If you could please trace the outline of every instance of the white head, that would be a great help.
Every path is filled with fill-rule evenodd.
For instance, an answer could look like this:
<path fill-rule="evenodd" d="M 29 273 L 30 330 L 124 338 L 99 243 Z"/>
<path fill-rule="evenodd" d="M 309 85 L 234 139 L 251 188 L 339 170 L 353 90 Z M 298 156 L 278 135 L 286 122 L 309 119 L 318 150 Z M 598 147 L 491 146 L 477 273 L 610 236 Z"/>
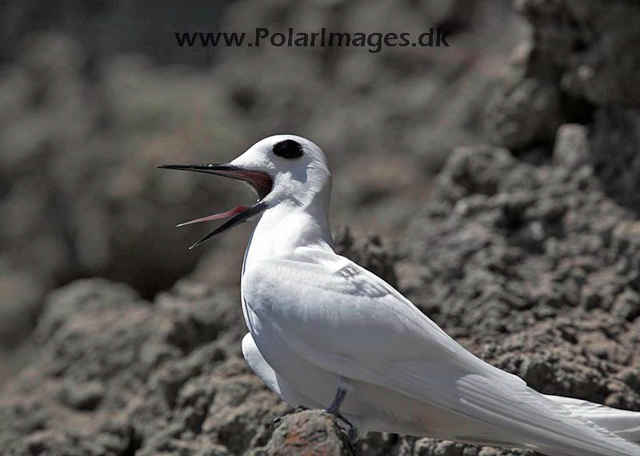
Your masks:
<path fill-rule="evenodd" d="M 291 209 L 315 207 L 326 214 L 328 210 L 331 187 L 331 175 L 326 158 L 319 147 L 307 139 L 293 135 L 275 135 L 259 141 L 230 163 L 218 164 L 184 165 L 163 165 L 158 168 L 185 170 L 218 175 L 240 180 L 250 185 L 258 197 L 258 202 L 250 207 L 238 206 L 222 214 L 217 214 L 188 222 L 180 225 L 208 221 L 231 216 L 234 217 L 194 244 L 192 248 L 210 238 L 258 215 L 270 208 L 280 205 L 290 205 Z"/>
<path fill-rule="evenodd" d="M 250 170 L 264 173 L 272 179 L 272 188 L 265 196 L 257 192 L 260 199 L 271 206 L 281 203 L 286 203 L 296 205 L 307 205 L 320 194 L 330 189 L 331 175 L 326 158 L 320 148 L 312 142 L 302 137 L 291 135 L 276 135 L 264 139 L 256 143 L 244 153 L 229 163 L 244 170 Z"/>

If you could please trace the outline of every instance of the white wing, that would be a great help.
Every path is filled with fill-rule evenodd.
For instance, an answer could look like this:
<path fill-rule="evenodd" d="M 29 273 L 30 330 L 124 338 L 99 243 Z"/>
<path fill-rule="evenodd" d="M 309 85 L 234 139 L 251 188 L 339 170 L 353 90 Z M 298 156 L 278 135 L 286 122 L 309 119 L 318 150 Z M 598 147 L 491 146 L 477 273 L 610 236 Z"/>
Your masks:
<path fill-rule="evenodd" d="M 243 280 L 243 298 L 273 337 L 277 337 L 299 356 L 314 365 L 347 378 L 368 382 L 397 391 L 438 407 L 453 410 L 469 417 L 510 429 L 517 435 L 532 437 L 529 443 L 550 454 L 565 455 L 580 450 L 582 455 L 639 455 L 639 448 L 588 422 L 571 415 L 568 411 L 527 387 L 523 380 L 487 364 L 464 349 L 403 296 L 380 278 L 345 258 L 335 255 L 331 260 L 318 263 L 286 260 L 273 260 L 257 262 L 246 271 Z"/>

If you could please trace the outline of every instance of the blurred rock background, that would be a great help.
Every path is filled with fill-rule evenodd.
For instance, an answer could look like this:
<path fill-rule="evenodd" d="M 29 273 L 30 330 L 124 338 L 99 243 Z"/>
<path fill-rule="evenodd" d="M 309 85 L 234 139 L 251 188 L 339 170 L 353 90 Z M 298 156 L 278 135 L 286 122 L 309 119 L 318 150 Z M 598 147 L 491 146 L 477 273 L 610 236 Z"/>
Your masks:
<path fill-rule="evenodd" d="M 147 299 L 193 270 L 201 256 L 213 252 L 197 271 L 198 277 L 216 283 L 238 283 L 238 269 L 247 229 L 191 253 L 184 249 L 207 227 L 173 229 L 173 225 L 251 197 L 245 189 L 221 180 L 154 170 L 154 164 L 230 160 L 262 137 L 281 132 L 294 132 L 319 141 L 336 169 L 335 222 L 382 233 L 401 228 L 412 215 L 409 205 L 425 197 L 431 180 L 454 145 L 474 143 L 481 136 L 483 107 L 508 50 L 524 33 L 508 2 L 482 2 L 472 8 L 455 1 L 407 2 L 398 5 L 318 1 L 299 6 L 294 2 L 201 2 L 180 7 L 168 2 L 120 2 L 90 6 L 74 1 L 58 7 L 38 2 L 5 2 L 2 13 L 4 39 L 0 75 L 0 215 L 5 222 L 0 229 L 0 345 L 13 349 L 31 331 L 47 291 L 80 277 L 98 276 L 129 284 Z M 173 34 L 177 31 L 251 31 L 260 26 L 283 31 L 290 25 L 300 30 L 383 31 L 400 30 L 416 33 L 429 26 L 447 26 L 456 45 L 446 49 L 428 49 L 373 54 L 358 48 L 179 48 Z"/>
<path fill-rule="evenodd" d="M 0 308 L 0 444 L 9 454 L 148 455 L 296 454 L 300 450 L 349 453 L 333 422 L 320 414 L 293 414 L 274 427 L 273 419 L 291 411 L 260 384 L 241 359 L 239 342 L 245 330 L 237 302 L 239 267 L 248 232 L 245 226 L 192 252 L 185 249 L 208 227 L 172 228 L 176 224 L 253 198 L 239 185 L 216 178 L 155 170 L 154 164 L 229 160 L 266 135 L 291 131 L 316 141 L 328 155 L 334 171 L 333 218 L 339 250 L 395 284 L 430 316 L 479 356 L 520 376 L 544 393 L 569 395 L 640 411 L 640 362 L 635 354 L 640 338 L 640 198 L 640 92 L 640 8 L 633 1 L 503 0 L 360 1 L 318 0 L 308 2 L 247 0 L 230 2 L 197 2 L 182 6 L 167 2 L 66 3 L 55 6 L 36 1 L 6 2 L 0 6 Z M 175 44 L 174 31 L 248 31 L 263 27 L 281 31 L 289 27 L 304 30 L 418 33 L 433 26 L 448 30 L 450 48 L 388 48 L 377 54 L 356 48 L 180 48 Z M 374 433 L 363 442 L 364 455 L 512 455 L 525 453 Z"/>

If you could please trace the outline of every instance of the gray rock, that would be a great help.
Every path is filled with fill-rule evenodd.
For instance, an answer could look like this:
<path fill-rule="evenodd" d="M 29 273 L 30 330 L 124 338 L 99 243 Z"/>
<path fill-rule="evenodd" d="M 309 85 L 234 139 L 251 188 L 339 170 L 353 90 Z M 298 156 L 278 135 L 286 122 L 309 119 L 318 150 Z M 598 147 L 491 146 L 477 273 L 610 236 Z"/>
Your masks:
<path fill-rule="evenodd" d="M 564 124 L 559 127 L 557 131 L 553 151 L 553 163 L 564 166 L 574 171 L 581 166 L 590 163 L 590 153 L 589 146 L 588 131 L 585 126 L 577 124 Z"/>
<path fill-rule="evenodd" d="M 524 151 L 543 145 L 542 155 L 548 155 L 548 149 L 553 143 L 556 128 L 565 123 L 587 124 L 596 144 L 592 146 L 592 163 L 599 162 L 598 158 L 606 154 L 606 160 L 612 161 L 612 166 L 605 165 L 604 178 L 610 180 L 609 169 L 630 163 L 632 155 L 619 145 L 627 145 L 637 150 L 637 134 L 630 133 L 628 125 L 637 119 L 637 115 L 616 114 L 618 121 L 612 124 L 607 118 L 626 109 L 634 109 L 640 101 L 640 90 L 635 82 L 640 76 L 639 56 L 636 50 L 640 42 L 640 6 L 632 2 L 611 3 L 601 0 L 576 1 L 568 0 L 550 2 L 535 0 L 519 0 L 514 3 L 515 7 L 530 23 L 532 30 L 530 39 L 514 54 L 513 65 L 488 106 L 486 127 L 488 136 L 495 144 Z M 632 180 L 638 181 L 637 165 L 631 164 L 624 174 L 634 176 L 623 179 L 629 195 Z M 611 145 L 620 135 L 620 130 L 627 132 L 622 140 L 615 146 L 616 158 L 611 160 Z M 620 115 L 626 119 L 620 128 Z"/>
<path fill-rule="evenodd" d="M 136 294 L 126 287 L 101 280 L 77 282 L 59 291 L 47 302 L 43 319 L 32 341 L 41 347 L 35 361 L 19 376 L 5 386 L 0 397 L 0 446 L 10 455 L 57 454 L 124 455 L 137 451 L 144 454 L 222 455 L 242 453 L 250 448 L 265 446 L 271 435 L 271 421 L 288 409 L 250 372 L 240 353 L 240 339 L 244 332 L 238 296 L 221 291 L 214 294 L 201 286 L 184 282 L 175 287 L 175 293 L 159 296 L 154 305 L 138 300 Z"/>
<path fill-rule="evenodd" d="M 596 111 L 594 124 L 591 128 L 590 149 L 590 161 L 602 182 L 606 194 L 620 204 L 640 215 L 640 155 L 638 151 L 640 147 L 640 110 L 636 108 L 623 108 L 616 105 Z"/>
<path fill-rule="evenodd" d="M 612 4 L 603 0 L 546 2 L 537 0 L 518 0 L 515 4 L 517 9 L 530 21 L 534 29 L 533 42 L 539 55 L 535 58 L 550 62 L 559 77 L 562 88 L 573 95 L 598 105 L 615 104 L 633 104 L 640 102 L 640 93 L 637 86 L 634 82 L 639 76 L 638 56 L 635 50 L 640 42 L 640 7 L 632 2 L 623 2 Z"/>
<path fill-rule="evenodd" d="M 557 127 L 563 123 L 566 119 L 562 111 L 561 96 L 559 88 L 549 81 L 543 79 L 524 77 L 504 84 L 502 88 L 496 91 L 487 107 L 486 128 L 490 140 L 495 144 L 512 149 L 520 150 L 539 142 L 549 142 L 553 140 Z"/>
<path fill-rule="evenodd" d="M 338 230 L 334 235 L 335 249 L 337 253 L 346 257 L 369 270 L 385 280 L 393 286 L 397 286 L 397 279 L 394 264 L 396 258 L 389 247 L 383 246 L 382 242 L 379 236 L 373 235 L 361 240 L 355 240 L 349 228 L 345 227 Z"/>

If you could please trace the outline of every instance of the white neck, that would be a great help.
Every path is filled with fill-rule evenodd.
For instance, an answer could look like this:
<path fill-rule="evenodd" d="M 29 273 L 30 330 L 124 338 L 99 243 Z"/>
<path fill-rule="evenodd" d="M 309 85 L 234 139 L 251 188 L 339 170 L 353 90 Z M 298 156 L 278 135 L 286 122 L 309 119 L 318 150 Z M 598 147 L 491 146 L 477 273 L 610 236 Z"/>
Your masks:
<path fill-rule="evenodd" d="M 253 263 L 264 259 L 285 258 L 303 260 L 305 256 L 312 255 L 316 251 L 333 252 L 333 241 L 328 218 L 329 195 L 317 195 L 306 206 L 297 205 L 292 202 L 284 201 L 264 211 L 257 222 L 246 250 L 243 267 L 243 272 Z"/>

